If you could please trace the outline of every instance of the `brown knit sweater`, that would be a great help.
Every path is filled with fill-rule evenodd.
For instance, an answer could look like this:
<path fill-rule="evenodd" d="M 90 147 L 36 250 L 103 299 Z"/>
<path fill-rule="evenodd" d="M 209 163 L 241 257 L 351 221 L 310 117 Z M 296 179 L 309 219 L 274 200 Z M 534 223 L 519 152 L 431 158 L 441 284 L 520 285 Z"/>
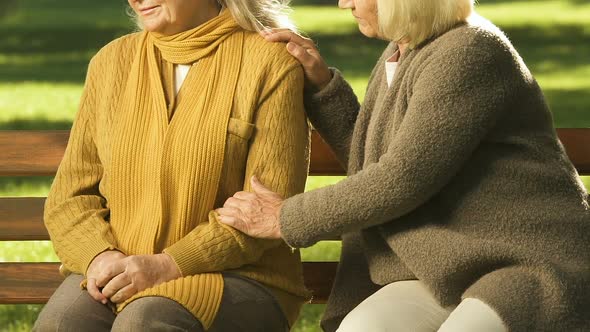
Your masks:
<path fill-rule="evenodd" d="M 392 86 L 388 89 L 383 62 L 396 50 L 393 44 L 387 48 L 372 74 L 364 103 L 361 108 L 349 86 L 337 71 L 326 89 L 307 98 L 306 110 L 313 124 L 347 167 L 349 177 L 337 184 L 295 196 L 287 200 L 281 213 L 281 231 L 291 246 L 307 247 L 322 239 L 342 235 L 343 247 L 338 274 L 322 325 L 325 331 L 333 331 L 348 312 L 383 285 L 402 280 L 419 279 L 431 290 L 442 306 L 452 307 L 467 297 L 480 299 L 497 311 L 511 331 L 590 331 L 590 216 L 587 193 L 556 136 L 551 115 L 540 88 L 507 38 L 492 24 L 481 19 L 456 28 L 407 52 L 402 58 Z"/>

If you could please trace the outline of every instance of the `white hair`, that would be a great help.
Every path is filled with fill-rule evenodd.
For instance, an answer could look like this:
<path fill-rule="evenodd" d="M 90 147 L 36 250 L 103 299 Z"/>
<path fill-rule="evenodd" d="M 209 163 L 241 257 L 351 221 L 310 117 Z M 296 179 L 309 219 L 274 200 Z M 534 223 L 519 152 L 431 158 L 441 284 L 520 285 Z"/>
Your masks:
<path fill-rule="evenodd" d="M 381 36 L 389 40 L 396 42 L 409 42 L 410 49 L 428 39 L 445 33 L 458 23 L 466 21 L 473 11 L 474 0 L 377 0 L 378 21 Z"/>
<path fill-rule="evenodd" d="M 241 27 L 247 30 L 259 32 L 267 28 L 283 28 L 295 30 L 295 26 L 290 20 L 288 16 L 290 12 L 289 4 L 290 0 L 218 0 L 218 2 L 229 10 L 234 18 Z"/>

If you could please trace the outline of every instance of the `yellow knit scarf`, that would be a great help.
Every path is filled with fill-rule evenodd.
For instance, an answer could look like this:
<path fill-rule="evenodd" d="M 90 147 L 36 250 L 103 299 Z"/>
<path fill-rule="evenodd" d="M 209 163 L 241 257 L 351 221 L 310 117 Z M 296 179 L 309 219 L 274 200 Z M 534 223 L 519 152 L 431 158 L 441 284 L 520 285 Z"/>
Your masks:
<path fill-rule="evenodd" d="M 208 212 L 213 209 L 223 165 L 227 130 L 240 68 L 244 35 L 228 10 L 224 9 L 218 16 L 195 28 L 175 35 L 165 36 L 154 33 L 144 32 L 132 66 L 116 121 L 127 123 L 126 128 L 150 125 L 151 130 L 145 147 L 133 147 L 133 131 L 125 133 L 116 133 L 114 138 L 112 179 L 113 201 L 135 192 L 153 192 L 154 201 L 161 200 L 163 217 L 167 210 L 168 199 L 158 197 L 161 193 L 174 192 L 176 183 L 161 172 L 161 167 L 142 167 L 130 166 L 129 160 L 141 160 L 144 165 L 159 165 L 165 160 L 170 160 L 170 151 L 162 148 L 163 156 L 152 152 L 167 145 L 167 131 L 183 112 L 198 112 L 198 117 L 191 124 L 190 145 L 197 141 L 198 147 L 185 163 L 194 165 L 195 174 L 186 174 L 194 180 L 195 205 L 191 217 L 199 222 L 207 220 Z M 181 92 L 191 96 L 178 104 L 172 120 L 168 118 L 168 109 L 160 72 L 160 56 L 169 62 L 176 64 L 189 64 L 198 61 L 190 70 L 195 72 L 191 80 L 189 75 L 183 84 Z M 153 241 L 153 247 L 139 248 L 140 252 L 154 251 L 159 252 L 166 243 L 177 241 L 196 225 L 187 223 L 171 232 L 171 225 L 162 225 L 144 240 Z M 147 187 L 137 188 L 140 177 L 155 180 Z M 164 219 L 163 223 L 176 222 Z"/>

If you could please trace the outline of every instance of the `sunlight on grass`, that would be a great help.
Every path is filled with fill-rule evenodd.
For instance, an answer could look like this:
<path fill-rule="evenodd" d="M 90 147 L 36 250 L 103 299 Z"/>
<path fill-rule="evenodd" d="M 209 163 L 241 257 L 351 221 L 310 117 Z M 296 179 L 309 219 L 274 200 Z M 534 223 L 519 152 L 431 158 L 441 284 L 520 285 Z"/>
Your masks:
<path fill-rule="evenodd" d="M 0 177 L 0 196 L 11 197 L 45 197 L 49 191 L 53 178 L 49 176 L 43 177 Z"/>
<path fill-rule="evenodd" d="M 307 179 L 305 191 L 307 191 L 315 189 L 329 185 L 334 184 L 345 178 L 345 176 L 311 176 L 307 178 Z"/>
<path fill-rule="evenodd" d="M 354 18 L 348 10 L 342 10 L 338 9 L 335 1 L 334 6 L 319 7 L 309 6 L 298 6 L 295 4 L 291 17 L 299 29 L 304 34 L 310 34 L 320 32 L 323 34 L 339 35 L 344 35 L 357 31 L 357 24 Z"/>
<path fill-rule="evenodd" d="M 33 120 L 53 122 L 71 122 L 76 112 L 82 89 L 82 85 L 74 84 L 57 84 L 49 82 L 43 83 L 38 83 L 24 82 L 22 83 L 12 83 L 6 84 L 0 83 L 0 122 L 4 127 L 8 123 L 20 120 Z"/>
<path fill-rule="evenodd" d="M 481 15 L 491 20 L 496 24 L 500 26 L 532 25 L 537 26 L 554 26 L 574 24 L 580 24 L 590 31 L 590 27 L 586 23 L 588 20 L 588 11 L 590 11 L 590 3 L 583 3 L 579 1 L 562 1 L 558 0 L 548 1 L 508 1 L 497 3 L 489 2 L 485 0 L 479 0 L 476 9 Z"/>
<path fill-rule="evenodd" d="M 341 247 L 341 241 L 321 241 L 316 244 L 308 248 L 301 249 L 301 256 L 303 261 L 338 261 L 340 257 Z"/>
<path fill-rule="evenodd" d="M 60 261 L 54 252 L 53 247 L 50 241 L 5 241 L 0 243 L 0 262 L 55 262 Z"/>

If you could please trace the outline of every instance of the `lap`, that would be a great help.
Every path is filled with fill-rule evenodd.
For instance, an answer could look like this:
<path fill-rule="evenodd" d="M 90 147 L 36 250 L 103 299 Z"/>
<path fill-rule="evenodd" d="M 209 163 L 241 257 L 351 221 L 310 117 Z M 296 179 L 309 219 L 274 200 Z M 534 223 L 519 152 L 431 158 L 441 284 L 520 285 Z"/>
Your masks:
<path fill-rule="evenodd" d="M 80 283 L 83 279 L 82 275 L 72 274 L 66 278 L 53 294 L 41 312 L 33 328 L 33 331 L 109 331 L 115 317 L 114 313 L 106 306 L 98 302 L 91 297 L 88 292 L 80 288 Z"/>
<path fill-rule="evenodd" d="M 451 312 L 441 307 L 430 293 L 418 280 L 396 282 L 385 286 L 374 294 L 363 301 L 344 318 L 337 332 L 365 331 L 369 332 L 386 331 L 405 331 L 428 332 L 436 331 L 449 315 Z"/>
<path fill-rule="evenodd" d="M 342 332 L 360 331 L 375 332 L 387 331 L 446 332 L 478 331 L 487 332 L 505 332 L 506 330 L 502 320 L 494 310 L 480 300 L 469 298 L 465 299 L 455 308 L 447 309 L 442 307 L 427 288 L 420 282 L 416 280 L 396 282 L 385 286 L 374 294 L 363 301 L 345 317 L 337 331 Z"/>
<path fill-rule="evenodd" d="M 40 314 L 34 327 L 34 331 L 111 331 L 142 331 L 146 330 L 169 331 L 204 331 L 199 321 L 187 310 L 175 301 L 162 297 L 146 297 L 137 299 L 127 305 L 123 311 L 116 315 L 106 306 L 94 300 L 85 290 L 81 290 L 79 286 L 84 277 L 74 274 L 67 277 L 54 293 Z M 218 313 L 209 331 L 215 332 L 224 331 L 289 331 L 288 323 L 273 295 L 263 286 L 255 281 L 231 274 L 224 274 L 224 292 Z"/>
<path fill-rule="evenodd" d="M 218 314 L 211 327 L 208 331 L 216 332 L 229 331 L 246 331 L 250 332 L 265 331 L 289 331 L 288 323 L 281 309 L 273 295 L 263 286 L 255 281 L 232 274 L 224 274 L 224 292 Z"/>

